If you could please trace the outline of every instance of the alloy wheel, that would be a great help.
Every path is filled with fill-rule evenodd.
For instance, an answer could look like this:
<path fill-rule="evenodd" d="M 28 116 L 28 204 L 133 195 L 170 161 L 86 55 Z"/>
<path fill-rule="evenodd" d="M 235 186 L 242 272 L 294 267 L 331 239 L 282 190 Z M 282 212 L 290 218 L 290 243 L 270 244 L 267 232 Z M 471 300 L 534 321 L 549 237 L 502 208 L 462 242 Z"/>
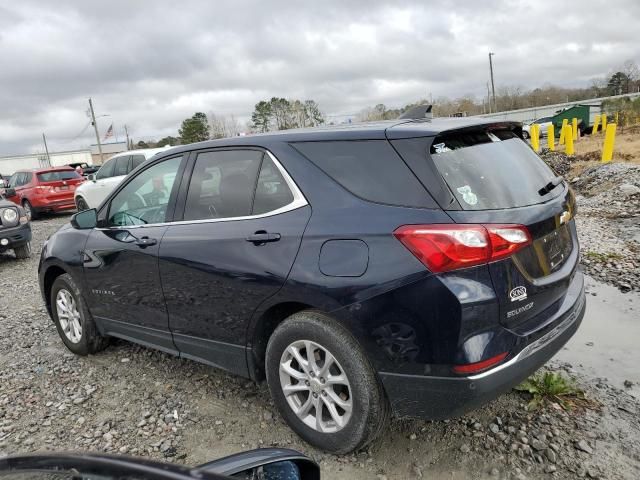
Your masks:
<path fill-rule="evenodd" d="M 56 298 L 56 310 L 61 329 L 69 341 L 75 344 L 80 342 L 82 338 L 82 328 L 80 312 L 77 307 L 77 302 L 71 293 L 67 289 L 62 289 L 58 291 Z"/>
<path fill-rule="evenodd" d="M 301 340 L 290 344 L 285 350 L 281 358 L 279 370 L 280 384 L 288 404 L 293 411 L 304 424 L 320 433 L 334 433 L 343 429 L 349 421 L 353 410 L 353 401 L 350 384 L 345 371 L 334 356 L 325 348 L 314 342 L 306 340 Z"/>

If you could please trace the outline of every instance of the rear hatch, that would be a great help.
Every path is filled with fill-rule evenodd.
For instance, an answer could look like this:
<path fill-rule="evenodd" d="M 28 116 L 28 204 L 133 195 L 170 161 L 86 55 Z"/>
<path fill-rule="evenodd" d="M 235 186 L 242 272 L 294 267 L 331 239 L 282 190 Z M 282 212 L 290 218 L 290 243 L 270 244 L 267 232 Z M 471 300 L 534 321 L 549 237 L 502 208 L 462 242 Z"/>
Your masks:
<path fill-rule="evenodd" d="M 47 197 L 53 200 L 60 200 L 69 198 L 73 198 L 73 193 L 76 187 L 84 181 L 83 177 L 73 170 L 53 170 L 49 171 L 42 171 L 37 173 L 38 183 L 38 188 L 45 193 Z"/>
<path fill-rule="evenodd" d="M 576 269 L 578 260 L 578 242 L 573 217 L 575 213 L 575 198 L 568 185 L 549 168 L 532 149 L 509 128 L 484 126 L 457 131 L 446 132 L 433 140 L 430 154 L 437 169 L 456 201 L 444 209 L 457 224 L 506 224 L 525 225 L 530 234 L 532 242 L 507 258 L 490 263 L 489 269 L 500 305 L 501 324 L 521 334 L 526 334 L 542 327 L 559 309 Z"/>

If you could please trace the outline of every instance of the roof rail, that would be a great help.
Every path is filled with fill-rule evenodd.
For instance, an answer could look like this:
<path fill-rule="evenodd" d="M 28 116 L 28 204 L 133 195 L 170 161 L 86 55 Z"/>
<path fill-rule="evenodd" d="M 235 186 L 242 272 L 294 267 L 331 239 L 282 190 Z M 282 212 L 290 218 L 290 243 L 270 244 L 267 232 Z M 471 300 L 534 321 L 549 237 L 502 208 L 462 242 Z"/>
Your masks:
<path fill-rule="evenodd" d="M 432 109 L 433 105 L 427 104 L 419 105 L 411 108 L 398 117 L 398 119 L 415 119 L 413 120 L 422 119 L 429 119 L 433 118 Z"/>

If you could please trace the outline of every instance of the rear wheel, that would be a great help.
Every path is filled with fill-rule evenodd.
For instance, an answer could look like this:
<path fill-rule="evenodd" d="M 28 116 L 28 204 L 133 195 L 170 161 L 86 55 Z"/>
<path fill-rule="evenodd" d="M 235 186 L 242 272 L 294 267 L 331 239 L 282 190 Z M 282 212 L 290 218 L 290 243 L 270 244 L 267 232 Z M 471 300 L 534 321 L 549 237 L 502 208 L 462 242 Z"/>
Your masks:
<path fill-rule="evenodd" d="M 28 200 L 24 200 L 23 203 L 23 207 L 27 216 L 28 220 L 33 220 L 37 219 L 38 215 L 36 211 Z"/>
<path fill-rule="evenodd" d="M 76 202 L 77 210 L 80 211 L 88 210 L 90 208 L 84 199 L 84 198 L 79 196 L 78 198 L 77 196 Z"/>
<path fill-rule="evenodd" d="M 276 406 L 291 428 L 307 442 L 324 450 L 335 453 L 346 453 L 364 447 L 378 436 L 386 425 L 389 415 L 389 407 L 381 385 L 360 346 L 346 329 L 330 317 L 319 312 L 305 311 L 293 315 L 279 325 L 269 340 L 266 355 L 267 381 Z"/>
<path fill-rule="evenodd" d="M 26 259 L 30 258 L 31 254 L 31 247 L 29 242 L 24 245 L 19 247 L 14 248 L 14 252 L 17 259 Z"/>
<path fill-rule="evenodd" d="M 69 274 L 63 274 L 55 279 L 50 294 L 51 312 L 59 334 L 66 347 L 74 353 L 81 355 L 95 354 L 108 346 L 108 339 L 100 335 L 79 288 L 73 279 Z"/>

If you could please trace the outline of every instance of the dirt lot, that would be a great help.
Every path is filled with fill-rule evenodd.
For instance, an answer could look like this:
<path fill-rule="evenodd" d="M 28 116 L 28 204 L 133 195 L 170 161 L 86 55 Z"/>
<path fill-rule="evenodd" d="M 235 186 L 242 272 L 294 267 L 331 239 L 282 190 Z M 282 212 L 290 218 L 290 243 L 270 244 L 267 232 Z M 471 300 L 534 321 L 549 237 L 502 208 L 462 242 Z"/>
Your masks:
<path fill-rule="evenodd" d="M 269 398 L 267 388 L 192 362 L 119 341 L 101 354 L 81 359 L 66 351 L 44 309 L 37 286 L 37 259 L 43 240 L 69 219 L 63 216 L 34 221 L 33 259 L 18 262 L 10 255 L 0 255 L 0 455 L 31 451 L 73 449 L 133 454 L 192 465 L 238 451 L 265 446 L 287 446 L 304 452 L 320 462 L 324 478 L 366 479 L 400 478 L 499 479 L 585 478 L 640 479 L 640 375 L 637 368 L 640 354 L 635 343 L 640 336 L 640 294 L 623 293 L 589 278 L 588 314 L 578 334 L 552 363 L 552 367 L 574 377 L 587 396 L 567 411 L 554 402 L 534 411 L 527 411 L 528 395 L 512 392 L 460 419 L 442 422 L 394 420 L 385 436 L 367 450 L 343 457 L 324 454 L 301 442 L 280 419 Z M 622 225 L 603 239 L 604 222 L 637 221 L 637 210 L 624 218 L 617 216 L 630 199 L 620 199 L 622 206 L 607 210 L 597 205 L 581 207 L 602 192 L 582 196 L 578 219 L 583 249 L 596 252 L 616 244 L 619 250 L 637 246 L 638 240 L 627 236 Z M 638 269 L 638 257 L 625 251 L 624 259 L 594 256 L 586 267 L 597 273 L 596 266 L 606 273 L 601 279 L 625 291 L 617 279 L 629 269 L 626 258 Z M 586 195 L 597 190 L 598 174 L 584 179 Z"/>

